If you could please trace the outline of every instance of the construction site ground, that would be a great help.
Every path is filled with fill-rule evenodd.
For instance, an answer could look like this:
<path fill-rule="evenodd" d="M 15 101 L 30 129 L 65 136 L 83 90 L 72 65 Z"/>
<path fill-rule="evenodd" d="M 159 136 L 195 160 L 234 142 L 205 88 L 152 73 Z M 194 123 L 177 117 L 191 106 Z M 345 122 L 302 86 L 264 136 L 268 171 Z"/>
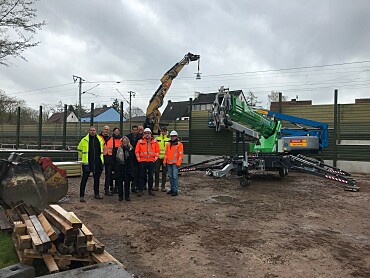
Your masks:
<path fill-rule="evenodd" d="M 70 178 L 68 198 L 60 205 L 67 209 L 75 212 L 105 246 L 109 252 L 128 267 L 128 271 L 139 277 L 370 277 L 370 175 L 356 174 L 357 183 L 361 188 L 361 192 L 349 192 L 342 189 L 339 184 L 322 178 L 298 173 L 291 173 L 288 177 L 282 178 L 275 174 L 254 176 L 251 186 L 245 188 L 240 186 L 238 177 L 215 179 L 199 172 L 187 172 L 180 177 L 180 194 L 176 197 L 172 197 L 163 192 L 157 192 L 155 197 L 145 195 L 140 198 L 132 193 L 130 202 L 118 202 L 118 196 L 105 196 L 103 200 L 94 200 L 92 192 L 92 177 L 88 182 L 86 197 L 87 203 L 79 203 L 79 186 L 80 178 Z M 105 180 L 102 176 L 101 189 Z"/>

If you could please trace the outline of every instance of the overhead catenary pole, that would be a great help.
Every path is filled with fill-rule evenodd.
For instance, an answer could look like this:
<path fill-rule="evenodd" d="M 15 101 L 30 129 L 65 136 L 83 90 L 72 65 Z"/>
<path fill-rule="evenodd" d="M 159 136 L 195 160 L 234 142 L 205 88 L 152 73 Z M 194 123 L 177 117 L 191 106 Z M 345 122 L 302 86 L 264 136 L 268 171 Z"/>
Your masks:
<path fill-rule="evenodd" d="M 121 134 L 123 134 L 123 101 L 121 101 L 120 104 L 120 126 L 119 126 Z M 130 126 L 129 129 L 130 131 Z"/>
<path fill-rule="evenodd" d="M 79 97 L 78 112 L 77 110 L 78 114 L 77 116 L 79 121 L 79 129 L 78 134 L 80 139 L 81 137 L 81 112 L 82 106 L 81 102 L 82 88 L 82 82 L 85 81 L 83 78 L 75 75 L 73 75 L 73 79 L 75 83 L 78 79 L 79 81 Z"/>
<path fill-rule="evenodd" d="M 131 130 L 132 113 L 132 96 L 135 97 L 135 92 L 131 91 L 127 92 L 130 94 L 129 103 L 129 127 L 130 125 L 129 130 Z"/>
<path fill-rule="evenodd" d="M 65 104 L 64 107 L 63 124 L 63 148 L 65 151 L 67 147 L 66 144 L 66 136 L 67 120 L 67 104 Z"/>

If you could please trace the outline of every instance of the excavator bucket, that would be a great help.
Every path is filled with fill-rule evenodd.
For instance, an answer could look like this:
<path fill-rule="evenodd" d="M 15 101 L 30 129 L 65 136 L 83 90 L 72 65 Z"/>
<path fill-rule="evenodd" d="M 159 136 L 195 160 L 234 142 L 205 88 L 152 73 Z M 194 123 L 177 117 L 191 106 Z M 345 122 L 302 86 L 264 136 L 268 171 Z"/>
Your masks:
<path fill-rule="evenodd" d="M 48 194 L 48 203 L 55 203 L 64 197 L 65 197 L 68 191 L 68 183 L 67 174 L 65 170 L 60 169 L 53 164 L 51 158 L 47 157 L 35 157 L 35 159 L 40 166 L 41 164 L 42 171 L 45 178 L 45 183 L 47 188 Z"/>
<path fill-rule="evenodd" d="M 49 202 L 56 202 L 65 196 L 68 190 L 68 183 L 65 171 L 59 169 L 51 163 L 50 158 L 22 159 L 20 154 L 12 153 L 7 160 L 0 161 L 0 198 L 9 206 L 22 202 L 28 205 L 41 209 L 45 208 Z"/>

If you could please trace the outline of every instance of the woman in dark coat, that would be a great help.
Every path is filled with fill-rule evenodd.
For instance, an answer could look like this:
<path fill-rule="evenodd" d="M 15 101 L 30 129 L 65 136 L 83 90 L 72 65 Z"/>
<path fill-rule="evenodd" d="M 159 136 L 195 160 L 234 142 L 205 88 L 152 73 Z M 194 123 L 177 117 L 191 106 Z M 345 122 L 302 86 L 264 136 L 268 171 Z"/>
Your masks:
<path fill-rule="evenodd" d="M 123 194 L 126 201 L 130 201 L 129 192 L 130 194 L 130 185 L 132 169 L 132 164 L 134 153 L 134 151 L 129 139 L 125 136 L 122 137 L 121 145 L 118 149 L 116 154 L 117 164 L 121 166 L 116 167 L 116 174 L 117 178 L 118 188 L 119 201 L 123 201 Z"/>

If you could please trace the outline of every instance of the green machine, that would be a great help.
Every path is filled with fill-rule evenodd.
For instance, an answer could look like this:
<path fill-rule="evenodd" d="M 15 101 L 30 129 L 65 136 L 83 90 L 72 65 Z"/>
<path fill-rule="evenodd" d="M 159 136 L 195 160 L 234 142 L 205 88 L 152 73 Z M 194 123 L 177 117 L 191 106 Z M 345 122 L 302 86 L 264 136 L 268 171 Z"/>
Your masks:
<path fill-rule="evenodd" d="M 249 151 L 251 152 L 272 153 L 277 151 L 278 136 L 282 125 L 281 122 L 267 117 L 260 114 L 254 110 L 243 101 L 239 99 L 235 96 L 230 94 L 227 89 L 221 87 L 216 97 L 213 107 L 213 122 L 211 122 L 210 127 L 215 127 L 218 132 L 221 128 L 225 128 L 248 135 L 256 139 L 256 143 L 250 143 Z"/>
<path fill-rule="evenodd" d="M 343 184 L 346 190 L 355 191 L 360 190 L 357 185 L 355 179 L 351 178 L 349 173 L 333 166 L 325 164 L 320 160 L 310 157 L 306 157 L 299 153 L 291 153 L 284 148 L 284 139 L 280 138 L 281 136 L 282 123 L 274 117 L 268 117 L 259 113 L 246 103 L 230 93 L 228 89 L 221 87 L 215 98 L 212 111 L 212 119 L 207 126 L 214 128 L 218 131 L 222 129 L 226 129 L 237 133 L 237 147 L 241 136 L 243 143 L 243 155 L 236 155 L 228 157 L 222 157 L 198 163 L 181 168 L 180 172 L 202 169 L 202 164 L 208 162 L 206 174 L 218 178 L 226 176 L 230 172 L 242 177 L 240 181 L 242 186 L 250 185 L 251 171 L 256 172 L 277 171 L 282 178 L 288 175 L 289 170 L 297 171 L 325 178 Z M 249 150 L 245 149 L 245 144 L 246 137 L 249 143 Z M 292 136 L 291 140 L 301 141 L 301 137 L 296 137 Z M 303 139 L 309 143 L 312 136 Z M 214 165 L 209 165 L 210 161 Z"/>

